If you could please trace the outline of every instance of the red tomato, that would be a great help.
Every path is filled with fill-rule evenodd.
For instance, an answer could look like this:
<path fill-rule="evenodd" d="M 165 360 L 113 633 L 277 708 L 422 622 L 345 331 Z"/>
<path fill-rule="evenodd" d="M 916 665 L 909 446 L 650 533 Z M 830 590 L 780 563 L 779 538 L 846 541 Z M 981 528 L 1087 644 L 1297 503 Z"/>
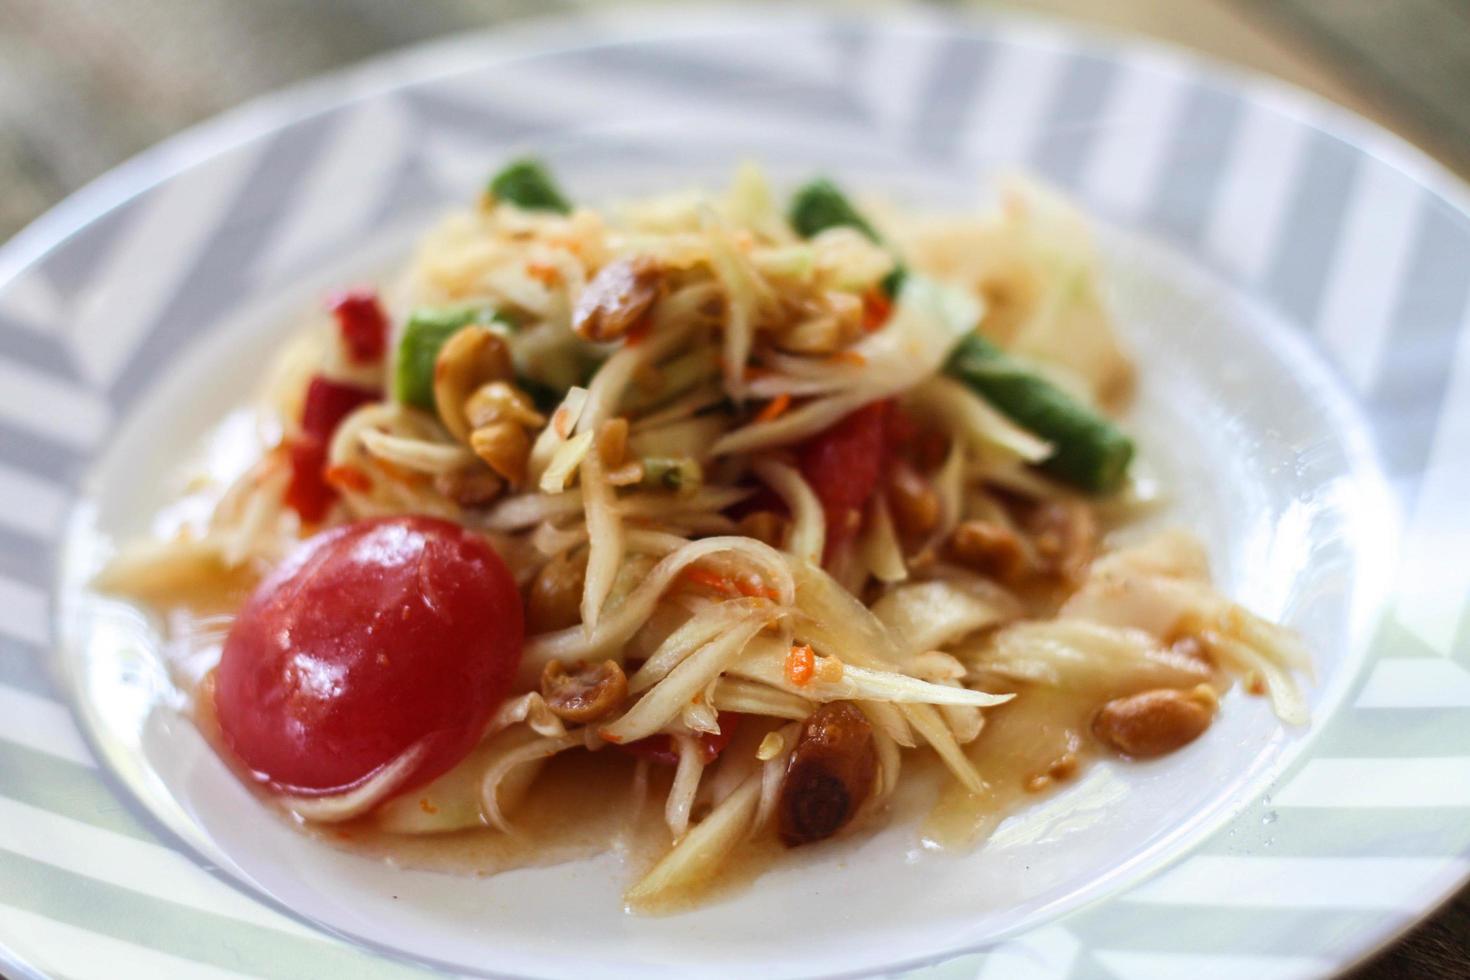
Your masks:
<path fill-rule="evenodd" d="M 891 402 L 882 401 L 869 404 L 844 417 L 832 426 L 810 438 L 799 450 L 800 470 L 823 506 L 827 523 L 827 553 L 829 557 L 855 535 L 860 523 L 862 511 L 886 468 L 887 442 L 885 430 Z"/>
<path fill-rule="evenodd" d="M 948 456 L 949 440 L 943 432 L 937 429 L 922 425 L 900 406 L 895 404 L 889 414 L 886 436 L 890 454 L 907 459 L 921 471 L 927 472 L 938 468 Z"/>
<path fill-rule="evenodd" d="M 302 413 L 302 433 L 289 444 L 292 474 L 284 499 L 306 522 L 322 521 L 337 495 L 335 490 L 324 478 L 323 469 L 327 456 L 327 446 L 339 423 L 353 411 L 380 398 L 379 393 L 370 389 L 332 381 L 319 375 L 311 379 L 305 396 Z"/>
<path fill-rule="evenodd" d="M 350 360 L 359 363 L 371 363 L 382 359 L 387 345 L 388 321 L 380 305 L 375 291 L 371 289 L 354 289 L 329 296 L 328 307 L 335 317 Z"/>
<path fill-rule="evenodd" d="M 637 757 L 662 765 L 675 766 L 678 762 L 679 754 L 670 736 L 666 734 L 657 734 L 618 746 L 622 750 Z M 721 731 L 717 734 L 702 733 L 699 738 L 705 765 L 712 763 L 729 744 L 740 721 L 740 714 L 733 712 L 718 712 L 718 720 Z"/>
<path fill-rule="evenodd" d="M 215 705 L 227 745 L 260 779 L 278 789 L 299 794 L 330 794 L 354 787 L 416 745 L 424 745 L 424 757 L 401 788 L 423 783 L 451 768 L 479 741 L 489 717 L 509 692 L 522 653 L 523 623 L 519 594 L 504 562 L 483 539 L 447 521 L 417 516 L 364 520 L 313 536 L 257 588 L 233 624 L 216 676 Z"/>

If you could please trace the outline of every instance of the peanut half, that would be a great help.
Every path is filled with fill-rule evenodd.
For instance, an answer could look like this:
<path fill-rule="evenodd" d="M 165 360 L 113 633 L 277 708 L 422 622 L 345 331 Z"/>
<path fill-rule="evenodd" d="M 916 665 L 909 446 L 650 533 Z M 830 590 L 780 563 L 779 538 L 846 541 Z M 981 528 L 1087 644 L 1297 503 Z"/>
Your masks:
<path fill-rule="evenodd" d="M 1104 704 L 1094 717 L 1091 730 L 1098 739 L 1123 754 L 1135 758 L 1153 758 L 1173 752 L 1200 736 L 1211 724 L 1216 706 L 1213 692 L 1203 686 L 1192 690 L 1159 689 L 1114 699 Z"/>

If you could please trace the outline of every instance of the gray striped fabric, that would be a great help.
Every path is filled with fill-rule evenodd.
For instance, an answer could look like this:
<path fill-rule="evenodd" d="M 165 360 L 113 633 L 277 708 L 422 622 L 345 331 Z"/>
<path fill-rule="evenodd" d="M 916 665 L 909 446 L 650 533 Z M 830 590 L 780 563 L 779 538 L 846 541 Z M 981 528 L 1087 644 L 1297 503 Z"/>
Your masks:
<path fill-rule="evenodd" d="M 494 155 L 543 142 L 578 167 L 591 146 L 602 159 L 721 169 L 736 155 L 789 144 L 872 147 L 871 167 L 1028 165 L 1110 220 L 1160 237 L 1278 311 L 1335 367 L 1369 419 L 1406 522 L 1393 590 L 1361 677 L 1266 798 L 1242 801 L 1238 816 L 1188 854 L 1135 887 L 984 951 L 939 950 L 913 977 L 1309 977 L 1342 968 L 1423 912 L 1470 868 L 1470 563 L 1442 559 L 1470 547 L 1470 223 L 1462 190 L 1392 140 L 1288 92 L 1225 79 L 1164 52 L 1097 43 L 1026 25 L 767 13 L 760 21 L 732 14 L 661 23 L 656 40 L 607 22 L 463 42 L 383 65 L 206 129 L 116 177 L 0 251 L 0 686 L 0 955 L 25 974 L 76 977 L 401 977 L 421 971 L 308 927 L 204 866 L 100 771 L 50 676 L 50 580 L 67 507 L 94 451 L 179 355 L 203 341 L 223 315 L 392 223 L 424 217 L 463 194 Z M 697 127 L 733 134 L 706 159 L 670 146 L 671 135 Z"/>

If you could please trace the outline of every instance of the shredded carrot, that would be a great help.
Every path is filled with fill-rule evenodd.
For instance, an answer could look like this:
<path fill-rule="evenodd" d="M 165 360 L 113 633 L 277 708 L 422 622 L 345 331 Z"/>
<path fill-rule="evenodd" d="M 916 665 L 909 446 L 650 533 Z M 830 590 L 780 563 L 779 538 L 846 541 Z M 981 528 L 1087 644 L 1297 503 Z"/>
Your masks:
<path fill-rule="evenodd" d="M 856 350 L 847 349 L 834 353 L 827 359 L 834 363 L 862 367 L 868 363 L 866 357 Z"/>
<path fill-rule="evenodd" d="M 732 598 L 737 596 L 766 598 L 775 601 L 779 601 L 779 592 L 766 584 L 757 576 L 753 574 L 745 578 L 736 579 L 698 566 L 690 566 L 683 571 L 682 577 L 692 584 L 715 591 Z"/>
<path fill-rule="evenodd" d="M 692 583 L 724 594 L 728 596 L 734 596 L 742 594 L 736 583 L 724 575 L 696 566 L 690 566 L 684 570 L 682 577 Z"/>
<path fill-rule="evenodd" d="M 882 327 L 889 319 L 892 309 L 892 304 L 888 297 L 876 289 L 868 291 L 863 298 L 863 327 L 865 331 L 872 332 Z"/>
<path fill-rule="evenodd" d="M 324 477 L 329 484 L 359 492 L 368 492 L 372 486 L 371 478 L 361 470 L 349 465 L 335 465 L 327 468 L 324 473 Z"/>
<path fill-rule="evenodd" d="M 790 649 L 785 661 L 785 676 L 793 685 L 804 686 L 811 681 L 815 672 L 816 660 L 813 648 L 808 644 L 793 644 Z"/>
<path fill-rule="evenodd" d="M 560 271 L 554 266 L 546 263 L 536 262 L 529 262 L 526 267 L 527 274 L 548 287 L 555 285 L 560 279 Z"/>
<path fill-rule="evenodd" d="M 792 400 L 789 393 L 781 393 L 764 405 L 754 419 L 754 423 L 767 423 L 776 420 L 789 408 Z"/>
<path fill-rule="evenodd" d="M 427 797 L 419 799 L 419 806 L 422 811 L 427 814 L 433 815 L 438 813 L 438 807 L 431 803 Z"/>

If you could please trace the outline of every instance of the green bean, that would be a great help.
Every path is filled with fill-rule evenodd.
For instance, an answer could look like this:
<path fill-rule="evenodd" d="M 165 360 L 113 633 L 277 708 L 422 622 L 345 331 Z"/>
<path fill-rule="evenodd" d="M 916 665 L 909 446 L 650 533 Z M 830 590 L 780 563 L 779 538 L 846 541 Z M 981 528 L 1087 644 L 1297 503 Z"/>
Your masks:
<path fill-rule="evenodd" d="M 804 238 L 810 238 L 832 227 L 849 227 L 858 231 L 876 244 L 885 244 L 873 226 L 863 217 L 834 183 L 827 178 L 817 178 L 799 188 L 793 197 L 788 217 L 793 229 Z M 887 296 L 896 297 L 908 272 L 901 262 L 897 262 L 892 271 L 887 274 L 880 285 Z"/>
<path fill-rule="evenodd" d="M 433 412 L 435 407 L 433 391 L 435 361 L 441 347 L 457 331 L 472 323 L 490 324 L 495 321 L 500 329 L 508 329 L 497 317 L 495 311 L 482 307 L 466 306 L 445 308 L 422 308 L 413 310 L 398 346 L 394 382 L 394 395 L 401 403 Z"/>
<path fill-rule="evenodd" d="M 946 372 L 963 382 L 1009 418 L 1053 445 L 1053 454 L 1039 466 L 1058 479 L 1094 494 L 1113 493 L 1122 483 L 1135 451 L 1133 441 L 1109 420 L 1083 404 L 979 335 L 965 336 L 946 364 Z"/>

